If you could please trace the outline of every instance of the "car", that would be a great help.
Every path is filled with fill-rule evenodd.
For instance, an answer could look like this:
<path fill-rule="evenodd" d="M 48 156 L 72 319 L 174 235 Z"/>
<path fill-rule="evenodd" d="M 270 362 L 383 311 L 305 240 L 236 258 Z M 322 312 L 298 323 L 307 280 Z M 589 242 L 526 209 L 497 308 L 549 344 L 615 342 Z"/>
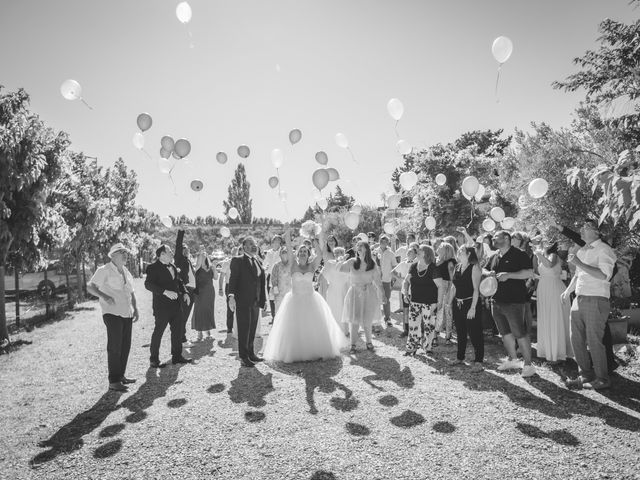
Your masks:
<path fill-rule="evenodd" d="M 53 296 L 57 293 L 63 292 L 70 288 L 76 288 L 78 280 L 75 267 L 68 272 L 68 286 L 67 283 L 67 276 L 61 263 L 57 261 L 52 261 L 47 268 L 47 278 L 45 279 L 43 270 L 35 272 L 19 272 L 18 278 L 19 282 L 19 291 L 22 293 L 34 293 L 43 298 L 48 295 Z M 15 294 L 16 290 L 15 274 L 13 267 L 7 267 L 4 280 L 5 291 L 7 295 Z M 88 280 L 91 276 L 89 269 L 85 268 L 85 276 Z M 84 278 L 79 280 L 83 282 Z"/>

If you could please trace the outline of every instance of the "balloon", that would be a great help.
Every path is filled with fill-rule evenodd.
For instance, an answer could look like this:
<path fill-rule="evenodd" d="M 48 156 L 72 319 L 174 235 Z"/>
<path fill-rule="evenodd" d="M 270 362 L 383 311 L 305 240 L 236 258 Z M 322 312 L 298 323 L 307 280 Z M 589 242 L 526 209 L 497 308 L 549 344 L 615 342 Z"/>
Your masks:
<path fill-rule="evenodd" d="M 161 173 L 166 174 L 170 173 L 171 168 L 171 164 L 170 161 L 164 158 L 160 158 L 158 162 L 158 166 Z"/>
<path fill-rule="evenodd" d="M 470 202 L 473 197 L 469 195 L 468 195 L 464 192 L 462 192 L 463 196 L 468 200 L 469 200 Z"/>
<path fill-rule="evenodd" d="M 188 23 L 192 17 L 192 11 L 190 5 L 186 1 L 178 4 L 176 8 L 176 15 L 179 21 L 184 24 Z"/>
<path fill-rule="evenodd" d="M 323 151 L 320 151 L 315 154 L 315 158 L 318 163 L 322 165 L 326 165 L 328 162 L 328 158 L 327 154 Z"/>
<path fill-rule="evenodd" d="M 171 155 L 172 152 L 169 150 L 164 149 L 164 147 L 161 147 L 160 152 L 160 157 L 164 159 L 168 159 Z"/>
<path fill-rule="evenodd" d="M 220 228 L 220 235 L 224 238 L 228 238 L 231 234 L 231 233 L 228 227 L 224 226 Z"/>
<path fill-rule="evenodd" d="M 495 230 L 496 226 L 495 222 L 492 219 L 488 218 L 483 221 L 482 226 L 483 229 L 488 232 Z"/>
<path fill-rule="evenodd" d="M 133 140 L 133 144 L 137 149 L 142 150 L 144 147 L 144 137 L 141 132 L 136 132 L 133 137 L 132 142 Z"/>
<path fill-rule="evenodd" d="M 174 150 L 172 153 L 172 158 L 177 159 L 175 160 L 180 160 L 181 158 Z"/>
<path fill-rule="evenodd" d="M 501 222 L 501 224 L 502 228 L 509 229 L 513 228 L 516 220 L 511 217 L 505 217 Z"/>
<path fill-rule="evenodd" d="M 193 180 L 192 182 L 191 180 L 190 186 L 193 191 L 198 192 L 202 190 L 203 188 L 203 182 L 199 180 Z"/>
<path fill-rule="evenodd" d="M 475 200 L 479 202 L 481 201 L 484 196 L 486 192 L 486 188 L 482 185 L 479 185 L 479 186 L 478 190 L 474 196 Z"/>
<path fill-rule="evenodd" d="M 387 108 L 389 114 L 394 120 L 399 121 L 403 115 L 404 109 L 402 102 L 396 98 L 393 98 L 388 101 Z"/>
<path fill-rule="evenodd" d="M 334 168 L 330 168 L 332 167 L 326 169 L 326 170 L 329 176 L 329 181 L 336 181 L 340 179 L 340 176 L 338 171 Z"/>
<path fill-rule="evenodd" d="M 242 145 L 238 147 L 237 151 L 238 155 L 242 158 L 248 158 L 250 154 L 250 150 L 248 146 L 244 145 Z"/>
<path fill-rule="evenodd" d="M 140 130 L 143 132 L 151 128 L 152 124 L 152 117 L 147 113 L 142 113 L 138 115 L 137 120 L 137 124 Z"/>
<path fill-rule="evenodd" d="M 280 199 L 283 203 L 287 201 L 287 192 L 283 191 L 282 190 L 279 194 Z"/>
<path fill-rule="evenodd" d="M 357 236 L 360 241 L 368 243 L 368 239 L 369 241 L 367 234 L 363 232 L 363 233 L 358 234 Z"/>
<path fill-rule="evenodd" d="M 228 158 L 226 153 L 224 152 L 218 152 L 216 155 L 216 160 L 217 160 L 219 164 L 224 164 L 227 162 Z"/>
<path fill-rule="evenodd" d="M 191 150 L 191 146 L 188 140 L 182 138 L 176 141 L 174 147 L 174 151 L 180 158 L 184 158 L 188 156 Z"/>
<path fill-rule="evenodd" d="M 161 223 L 162 223 L 165 227 L 170 228 L 174 225 L 173 224 L 171 217 L 167 216 L 164 216 L 160 218 Z"/>
<path fill-rule="evenodd" d="M 298 129 L 293 129 L 289 134 L 289 140 L 292 145 L 294 145 L 300 141 L 302 137 L 302 132 Z"/>
<path fill-rule="evenodd" d="M 279 182 L 279 181 L 278 177 L 274 176 L 273 176 L 268 179 L 268 183 L 271 188 L 275 188 L 278 186 Z"/>
<path fill-rule="evenodd" d="M 390 222 L 386 222 L 383 227 L 384 232 L 389 235 L 391 235 L 395 234 L 395 228 L 394 224 Z"/>
<path fill-rule="evenodd" d="M 82 89 L 80 85 L 77 81 L 70 79 L 64 81 L 61 85 L 60 90 L 63 97 L 68 100 L 76 100 L 81 98 L 82 94 Z"/>
<path fill-rule="evenodd" d="M 505 63 L 510 57 L 512 53 L 513 49 L 513 43 L 509 38 L 504 36 L 500 36 L 495 39 L 492 45 L 492 53 L 496 61 L 501 64 Z"/>
<path fill-rule="evenodd" d="M 425 220 L 425 227 L 430 230 L 434 230 L 436 227 L 436 219 L 432 216 L 428 216 Z"/>
<path fill-rule="evenodd" d="M 497 291 L 498 285 L 497 279 L 493 275 L 482 280 L 479 286 L 479 290 L 482 295 L 486 297 L 490 297 L 494 295 Z"/>
<path fill-rule="evenodd" d="M 322 194 L 318 189 L 314 188 L 312 190 L 312 194 L 314 201 L 317 201 L 321 199 L 322 198 Z"/>
<path fill-rule="evenodd" d="M 501 222 L 505 219 L 505 214 L 504 210 L 500 207 L 495 207 L 491 209 L 490 214 L 491 218 L 497 222 Z"/>
<path fill-rule="evenodd" d="M 279 169 L 282 165 L 284 160 L 284 156 L 282 150 L 277 148 L 272 150 L 271 155 L 271 159 L 273 166 L 277 169 Z"/>
<path fill-rule="evenodd" d="M 411 145 L 408 141 L 400 139 L 402 140 L 398 140 L 397 145 L 397 149 L 399 153 L 403 155 L 407 155 L 411 153 L 412 151 L 412 147 Z"/>
<path fill-rule="evenodd" d="M 545 196 L 547 192 L 549 187 L 548 183 L 545 179 L 541 178 L 537 178 L 532 180 L 528 187 L 528 191 L 530 196 L 537 199 Z"/>
<path fill-rule="evenodd" d="M 163 136 L 161 140 L 161 145 L 163 149 L 170 151 L 168 152 L 172 152 L 174 148 L 174 141 L 172 137 L 170 136 Z"/>
<path fill-rule="evenodd" d="M 329 174 L 326 169 L 321 168 L 314 171 L 312 178 L 313 183 L 315 187 L 319 190 L 321 190 L 326 187 L 329 181 Z"/>
<path fill-rule="evenodd" d="M 401 196 L 398 194 L 391 194 L 387 199 L 388 208 L 393 209 L 395 209 L 399 207 L 401 199 Z"/>
<path fill-rule="evenodd" d="M 416 173 L 412 171 L 407 171 L 409 172 L 404 172 L 400 175 L 399 180 L 400 185 L 406 190 L 410 190 L 412 188 L 417 184 L 418 178 Z"/>
<path fill-rule="evenodd" d="M 347 213 L 344 220 L 345 224 L 349 229 L 354 230 L 356 229 L 359 223 L 360 219 L 359 214 L 352 212 L 348 212 L 350 213 Z"/>
<path fill-rule="evenodd" d="M 479 188 L 479 183 L 476 177 L 472 176 L 468 176 L 463 180 L 462 185 L 462 190 L 467 196 L 472 197 L 476 194 Z"/>
<path fill-rule="evenodd" d="M 347 138 L 344 134 L 338 132 L 335 136 L 335 140 L 337 145 L 342 148 L 346 148 L 345 149 L 349 147 L 349 144 Z"/>
<path fill-rule="evenodd" d="M 355 213 L 359 215 L 361 213 L 362 209 L 363 208 L 359 205 L 353 205 L 351 209 L 351 212 Z"/>
<path fill-rule="evenodd" d="M 232 219 L 237 219 L 239 215 L 239 214 L 238 210 L 234 207 L 231 207 L 228 211 L 227 215 Z"/>
<path fill-rule="evenodd" d="M 328 204 L 328 202 L 326 198 L 321 198 L 321 199 L 317 201 L 317 205 L 323 210 L 324 210 L 327 208 Z"/>
<path fill-rule="evenodd" d="M 441 174 L 436 175 L 435 180 L 436 184 L 440 186 L 441 186 L 445 185 L 446 181 L 446 177 L 444 174 L 440 173 Z"/>

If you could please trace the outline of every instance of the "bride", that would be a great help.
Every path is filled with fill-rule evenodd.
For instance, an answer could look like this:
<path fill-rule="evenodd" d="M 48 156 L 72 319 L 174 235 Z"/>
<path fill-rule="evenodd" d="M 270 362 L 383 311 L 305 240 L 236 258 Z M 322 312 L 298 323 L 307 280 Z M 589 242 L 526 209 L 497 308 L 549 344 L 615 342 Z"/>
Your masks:
<path fill-rule="evenodd" d="M 285 234 L 285 238 L 291 271 L 292 291 L 286 294 L 277 312 L 263 352 L 264 359 L 271 361 L 292 362 L 334 358 L 340 355 L 340 349 L 347 346 L 348 342 L 340 326 L 333 316 L 330 308 L 320 294 L 313 290 L 313 275 L 323 257 L 325 246 L 321 236 L 322 246 L 315 240 L 315 247 L 319 253 L 314 259 L 310 259 L 311 253 L 305 244 L 299 247 L 294 257 L 289 228 Z"/>

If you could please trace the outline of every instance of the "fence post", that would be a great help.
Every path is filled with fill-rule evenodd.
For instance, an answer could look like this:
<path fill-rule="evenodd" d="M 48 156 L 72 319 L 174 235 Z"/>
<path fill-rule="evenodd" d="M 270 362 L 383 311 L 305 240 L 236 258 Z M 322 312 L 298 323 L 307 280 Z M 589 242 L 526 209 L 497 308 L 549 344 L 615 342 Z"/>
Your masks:
<path fill-rule="evenodd" d="M 44 287 L 45 295 L 45 307 L 46 317 L 49 318 L 50 314 L 49 292 L 48 283 L 47 285 L 48 279 L 48 277 L 47 266 L 44 271 L 44 281 L 45 289 Z"/>
<path fill-rule="evenodd" d="M 17 265 L 14 265 L 15 292 L 15 305 L 16 323 L 16 327 L 20 327 L 20 297 L 19 278 L 19 274 L 18 270 Z"/>

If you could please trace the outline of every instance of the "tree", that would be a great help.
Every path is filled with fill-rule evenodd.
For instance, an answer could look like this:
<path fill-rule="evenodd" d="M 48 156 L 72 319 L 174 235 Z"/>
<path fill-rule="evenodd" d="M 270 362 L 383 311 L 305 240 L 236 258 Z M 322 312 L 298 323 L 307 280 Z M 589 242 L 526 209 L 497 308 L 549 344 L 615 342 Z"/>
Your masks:
<path fill-rule="evenodd" d="M 49 188 L 61 174 L 61 163 L 69 144 L 68 135 L 62 132 L 56 133 L 45 125 L 37 116 L 29 111 L 29 96 L 22 88 L 16 92 L 3 94 L 0 86 L 0 278 L 4 278 L 6 261 L 11 252 L 19 252 L 23 255 L 39 256 L 38 244 L 40 240 L 38 228 L 44 226 L 43 217 L 46 210 L 45 202 Z M 8 341 L 8 335 L 4 297 L 4 280 L 0 284 L 0 342 Z"/>
<path fill-rule="evenodd" d="M 239 223 L 250 224 L 252 220 L 252 200 L 250 196 L 250 183 L 247 181 L 245 168 L 243 164 L 239 163 L 235 171 L 234 176 L 228 189 L 228 200 L 223 201 L 224 212 L 226 216 L 230 208 L 235 207 L 239 214 L 237 219 L 232 222 Z"/>

